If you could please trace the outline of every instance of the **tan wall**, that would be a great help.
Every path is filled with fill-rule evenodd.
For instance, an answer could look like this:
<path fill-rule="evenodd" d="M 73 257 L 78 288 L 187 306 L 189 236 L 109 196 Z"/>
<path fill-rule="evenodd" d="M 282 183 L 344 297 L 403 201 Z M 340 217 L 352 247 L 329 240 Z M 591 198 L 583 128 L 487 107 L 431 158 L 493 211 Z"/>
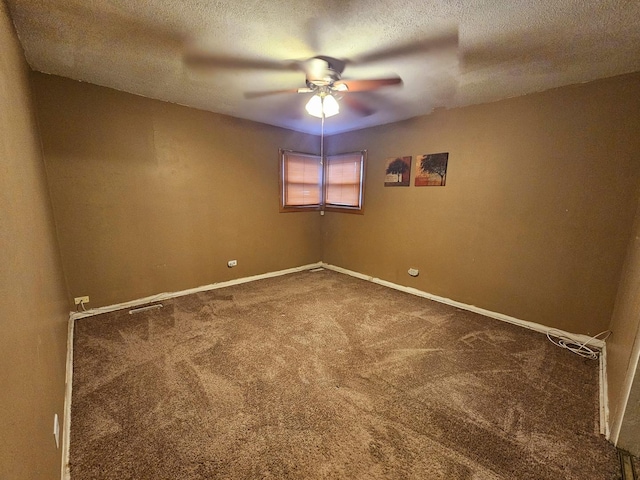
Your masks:
<path fill-rule="evenodd" d="M 636 381 L 632 389 L 632 380 L 640 378 L 637 374 L 636 365 L 640 347 L 640 224 L 640 209 L 638 209 L 624 267 L 610 328 L 613 333 L 607 342 L 607 363 L 610 415 L 612 438 L 615 441 L 619 439 L 619 444 L 636 455 L 640 455 L 640 403 L 637 398 L 640 393 L 640 381 Z M 628 395 L 631 388 L 632 394 Z"/>
<path fill-rule="evenodd" d="M 56 449 L 53 434 L 53 419 L 56 412 L 62 421 L 64 395 L 66 336 L 68 310 L 44 168 L 31 98 L 27 67 L 4 2 L 0 2 L 0 144 L 0 288 L 3 297 L 0 303 L 0 464 L 0 479 L 60 479 L 61 450 Z"/>
<path fill-rule="evenodd" d="M 504 314 L 577 333 L 594 334 L 607 329 L 634 216 L 640 176 L 640 74 L 636 74 L 492 103 L 445 111 L 399 123 L 333 136 L 329 140 L 329 153 L 365 149 L 369 152 L 364 216 L 327 213 L 323 220 L 324 260 L 335 265 Z M 413 187 L 417 154 L 450 152 L 446 187 Z M 413 155 L 412 187 L 383 187 L 385 157 Z M 409 267 L 419 268 L 420 276 L 414 279 L 406 274 Z"/>
<path fill-rule="evenodd" d="M 176 291 L 226 280 L 299 266 L 321 260 L 320 218 L 318 214 L 279 214 L 278 151 L 281 147 L 309 151 L 318 150 L 317 137 L 148 99 L 93 85 L 41 74 L 33 74 L 39 120 L 64 266 L 71 297 L 90 295 L 92 307 L 113 304 L 167 291 Z M 226 262 L 231 259 L 238 259 L 238 267 L 229 270 Z"/>

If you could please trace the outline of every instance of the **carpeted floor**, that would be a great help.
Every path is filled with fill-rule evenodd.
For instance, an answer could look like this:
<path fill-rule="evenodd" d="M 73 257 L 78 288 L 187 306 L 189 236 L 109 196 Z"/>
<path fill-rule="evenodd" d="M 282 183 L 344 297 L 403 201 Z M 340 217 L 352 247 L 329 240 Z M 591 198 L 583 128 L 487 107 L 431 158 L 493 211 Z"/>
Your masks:
<path fill-rule="evenodd" d="M 164 301 L 160 310 L 130 315 L 127 310 L 77 320 L 75 330 L 70 463 L 72 479 L 459 479 L 472 480 L 509 479 L 619 479 L 620 473 L 615 449 L 598 434 L 598 364 L 555 347 L 541 334 L 330 271 L 293 274 Z"/>

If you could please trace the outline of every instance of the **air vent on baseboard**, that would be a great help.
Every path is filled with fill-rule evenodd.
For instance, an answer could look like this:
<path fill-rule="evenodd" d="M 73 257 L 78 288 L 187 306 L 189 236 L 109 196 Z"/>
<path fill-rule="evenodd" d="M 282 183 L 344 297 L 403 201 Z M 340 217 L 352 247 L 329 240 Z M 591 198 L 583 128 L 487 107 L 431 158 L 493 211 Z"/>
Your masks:
<path fill-rule="evenodd" d="M 163 305 L 159 303 L 159 304 L 150 305 L 142 307 L 129 310 L 128 314 L 133 314 L 151 310 L 158 309 L 163 307 Z"/>

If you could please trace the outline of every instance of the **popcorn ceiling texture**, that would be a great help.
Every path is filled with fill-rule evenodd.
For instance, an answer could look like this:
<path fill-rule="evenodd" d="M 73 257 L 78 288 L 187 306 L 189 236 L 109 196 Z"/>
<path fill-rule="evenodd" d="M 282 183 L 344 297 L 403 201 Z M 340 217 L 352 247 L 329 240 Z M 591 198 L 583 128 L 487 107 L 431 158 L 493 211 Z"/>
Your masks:
<path fill-rule="evenodd" d="M 163 309 L 130 315 L 123 310 L 76 321 L 71 429 L 71 480 L 92 479 L 323 479 L 470 479 L 497 480 L 618 479 L 620 474 L 615 448 L 598 434 L 598 364 L 555 347 L 541 334 L 333 272 L 303 272 L 168 300 Z"/>
<path fill-rule="evenodd" d="M 435 108 L 476 104 L 640 70 L 640 2 L 624 0 L 580 1 L 543 0 L 527 2 L 499 1 L 494 2 L 401 0 L 369 1 L 307 0 L 253 1 L 146 0 L 133 2 L 122 0 L 7 0 L 29 64 L 33 69 L 167 101 L 311 133 L 319 132 L 319 121 L 302 113 L 307 96 L 286 94 L 248 100 L 243 97 L 244 92 L 305 87 L 302 72 L 235 68 L 214 68 L 206 72 L 193 71 L 183 66 L 182 55 L 193 41 L 213 54 L 233 59 L 285 61 L 323 55 L 352 60 L 345 71 L 344 78 L 363 79 L 396 73 L 404 79 L 404 88 L 388 88 L 372 93 L 351 94 L 378 113 L 365 117 L 357 116 L 346 107 L 325 125 L 328 133 L 358 129 L 430 113 Z M 453 28 L 459 31 L 459 50 L 428 49 L 445 31 Z M 388 55 L 377 61 L 357 62 L 368 55 L 392 50 L 407 44 L 422 45 L 426 48 L 409 55 Z"/>

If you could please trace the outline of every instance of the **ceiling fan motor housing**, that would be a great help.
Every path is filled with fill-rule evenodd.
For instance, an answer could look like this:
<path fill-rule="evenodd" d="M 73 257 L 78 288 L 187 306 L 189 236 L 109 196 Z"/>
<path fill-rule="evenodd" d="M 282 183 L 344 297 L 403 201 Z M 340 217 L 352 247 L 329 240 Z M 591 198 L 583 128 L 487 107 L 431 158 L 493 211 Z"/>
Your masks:
<path fill-rule="evenodd" d="M 315 57 L 307 61 L 307 75 L 306 82 L 310 89 L 311 88 L 325 86 L 331 86 L 338 80 L 340 80 L 340 70 L 335 68 L 331 61 L 332 59 L 325 57 Z"/>

